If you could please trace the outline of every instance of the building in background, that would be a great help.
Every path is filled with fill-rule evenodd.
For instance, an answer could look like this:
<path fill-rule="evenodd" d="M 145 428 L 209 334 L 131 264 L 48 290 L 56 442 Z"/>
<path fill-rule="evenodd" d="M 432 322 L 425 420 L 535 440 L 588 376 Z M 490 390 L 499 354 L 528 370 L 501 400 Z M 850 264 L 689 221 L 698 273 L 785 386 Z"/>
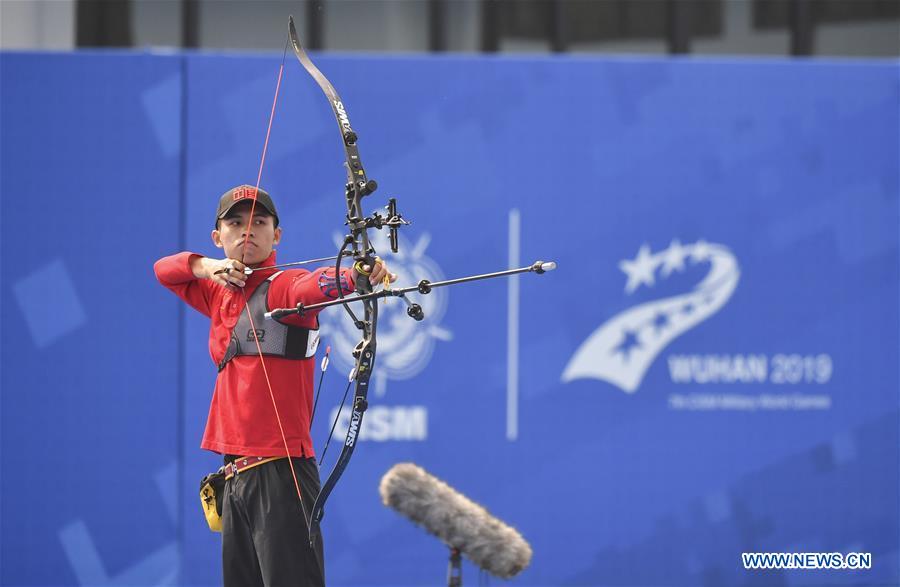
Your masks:
<path fill-rule="evenodd" d="M 284 46 L 284 17 L 293 12 L 308 47 L 325 51 L 545 53 L 549 52 L 651 54 L 848 56 L 853 57 L 900 57 L 900 3 L 896 0 L 296 0 L 217 1 L 213 0 L 7 0 L 0 2 L 0 49 L 67 50 L 79 47 L 184 47 L 211 49 L 276 50 Z"/>

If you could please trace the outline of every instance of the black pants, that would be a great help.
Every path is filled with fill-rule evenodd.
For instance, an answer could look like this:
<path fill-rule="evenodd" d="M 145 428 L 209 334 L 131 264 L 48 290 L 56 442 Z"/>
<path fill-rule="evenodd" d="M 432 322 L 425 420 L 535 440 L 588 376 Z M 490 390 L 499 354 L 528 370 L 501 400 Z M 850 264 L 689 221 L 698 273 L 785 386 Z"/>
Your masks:
<path fill-rule="evenodd" d="M 324 561 L 322 540 L 320 535 L 313 551 L 309 545 L 308 530 L 287 459 L 279 459 L 242 471 L 225 483 L 222 518 L 223 560 L 224 587 L 324 587 Z M 292 458 L 306 511 L 309 513 L 320 488 L 318 470 L 314 458 Z"/>

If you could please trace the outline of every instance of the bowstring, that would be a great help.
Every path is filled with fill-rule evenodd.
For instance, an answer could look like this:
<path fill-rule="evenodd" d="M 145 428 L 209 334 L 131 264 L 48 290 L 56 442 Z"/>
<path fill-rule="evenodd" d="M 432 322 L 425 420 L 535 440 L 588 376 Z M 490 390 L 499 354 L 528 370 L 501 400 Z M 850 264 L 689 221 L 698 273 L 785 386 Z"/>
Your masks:
<path fill-rule="evenodd" d="M 297 475 L 294 467 L 284 429 L 275 398 L 258 335 L 249 306 L 246 291 L 241 289 L 245 309 L 247 313 L 262 367 L 264 376 L 277 421 L 298 498 L 304 518 L 307 524 L 309 519 L 306 509 Z M 254 214 L 263 170 L 266 158 L 268 146 L 282 79 L 288 42 L 286 38 L 282 60 L 278 73 L 276 87 L 264 142 L 253 199 L 250 210 L 249 223 L 245 236 L 241 257 L 241 263 L 244 264 L 246 249 L 253 223 Z"/>

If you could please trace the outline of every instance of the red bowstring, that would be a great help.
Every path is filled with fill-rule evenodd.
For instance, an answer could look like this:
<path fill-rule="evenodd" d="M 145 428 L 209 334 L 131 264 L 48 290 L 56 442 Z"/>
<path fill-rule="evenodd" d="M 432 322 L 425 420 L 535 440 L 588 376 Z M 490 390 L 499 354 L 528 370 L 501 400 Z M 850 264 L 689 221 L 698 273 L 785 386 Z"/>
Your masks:
<path fill-rule="evenodd" d="M 297 494 L 306 517 L 302 494 L 297 476 L 293 466 L 288 444 L 267 370 L 263 353 L 249 306 L 245 290 L 241 289 L 245 307 L 258 352 L 267 386 L 274 410 Z M 284 57 L 278 72 L 277 83 L 260 163 L 249 218 L 249 224 L 242 249 L 241 262 L 243 264 L 250 233 L 252 229 L 256 203 L 270 136 L 284 68 Z"/>

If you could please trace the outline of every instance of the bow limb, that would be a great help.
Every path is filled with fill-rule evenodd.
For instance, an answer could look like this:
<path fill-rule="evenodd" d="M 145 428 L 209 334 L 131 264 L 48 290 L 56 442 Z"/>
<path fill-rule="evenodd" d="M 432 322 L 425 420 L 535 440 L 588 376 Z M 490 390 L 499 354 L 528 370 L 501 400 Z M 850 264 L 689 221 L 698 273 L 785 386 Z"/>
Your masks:
<path fill-rule="evenodd" d="M 354 351 L 357 356 L 353 374 L 355 381 L 355 387 L 348 430 L 340 455 L 330 474 L 323 484 L 313 506 L 309 522 L 309 536 L 311 543 L 319 536 L 321 519 L 324 515 L 324 505 L 339 479 L 348 465 L 355 448 L 365 412 L 368 407 L 367 397 L 369 382 L 375 363 L 376 347 L 375 325 L 377 324 L 377 299 L 366 303 L 366 315 L 372 319 L 367 321 L 366 334 Z"/>

